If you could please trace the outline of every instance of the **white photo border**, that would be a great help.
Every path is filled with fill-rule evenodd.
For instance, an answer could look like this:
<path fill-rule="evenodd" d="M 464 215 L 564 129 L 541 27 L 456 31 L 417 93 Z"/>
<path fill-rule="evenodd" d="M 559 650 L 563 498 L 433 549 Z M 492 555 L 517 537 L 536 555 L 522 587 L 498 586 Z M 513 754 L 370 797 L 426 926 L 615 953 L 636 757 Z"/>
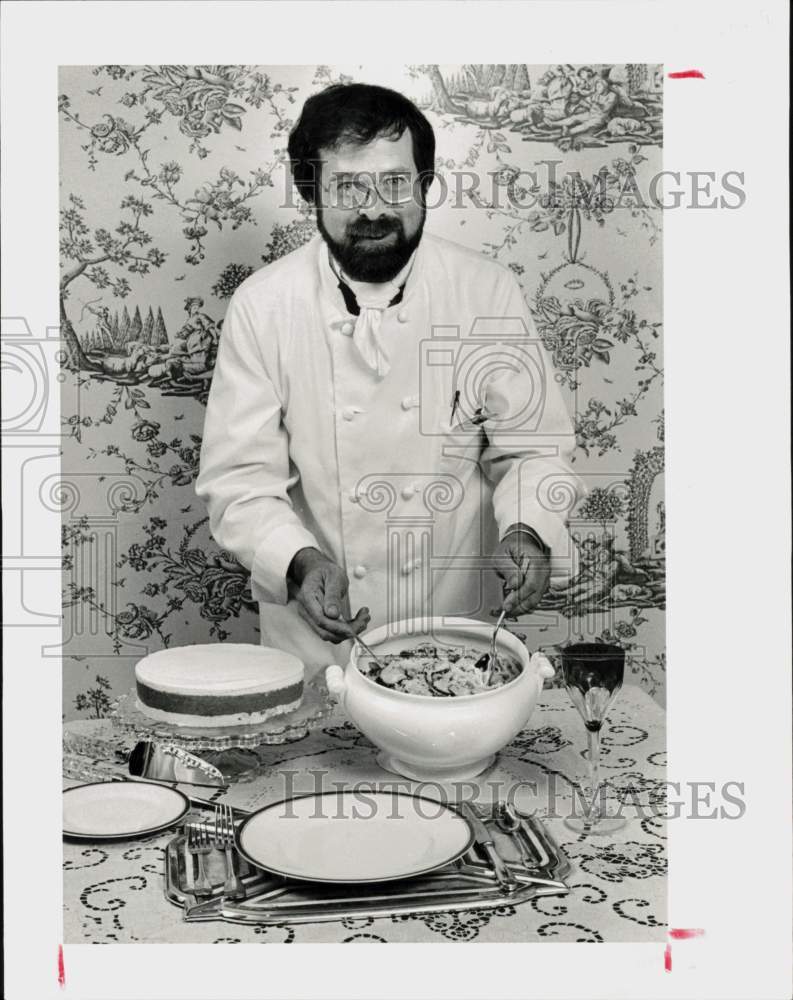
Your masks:
<path fill-rule="evenodd" d="M 664 163 L 670 171 L 743 171 L 747 198 L 740 211 L 669 210 L 664 220 L 667 495 L 669 781 L 744 781 L 747 813 L 739 820 L 670 821 L 670 927 L 704 928 L 705 937 L 675 944 L 674 970 L 664 971 L 664 945 L 528 943 L 524 945 L 454 944 L 452 949 L 397 944 L 398 950 L 341 952 L 341 945 L 203 946 L 65 946 L 65 990 L 58 983 L 58 949 L 62 933 L 62 846 L 60 829 L 61 681 L 58 659 L 41 658 L 41 646 L 58 642 L 57 626 L 7 629 L 4 663 L 6 995 L 10 998 L 301 998 L 660 997 L 788 997 L 791 993 L 791 772 L 788 181 L 788 10 L 785 2 L 737 3 L 568 2 L 261 3 L 31 2 L 3 4 L 2 117 L 3 317 L 24 317 L 38 339 L 58 326 L 58 163 L 57 74 L 59 65 L 170 63 L 353 64 L 384 62 L 663 63 L 667 72 L 697 68 L 705 79 L 665 80 Z M 60 554 L 59 515 L 46 510 L 25 512 L 42 543 L 43 568 L 25 603 L 60 615 L 60 573 L 46 562 Z M 58 448 L 58 384 L 42 432 Z M 12 509 L 16 484 L 3 479 L 4 509 Z M 3 548 L 12 567 L 16 539 L 7 537 Z"/>

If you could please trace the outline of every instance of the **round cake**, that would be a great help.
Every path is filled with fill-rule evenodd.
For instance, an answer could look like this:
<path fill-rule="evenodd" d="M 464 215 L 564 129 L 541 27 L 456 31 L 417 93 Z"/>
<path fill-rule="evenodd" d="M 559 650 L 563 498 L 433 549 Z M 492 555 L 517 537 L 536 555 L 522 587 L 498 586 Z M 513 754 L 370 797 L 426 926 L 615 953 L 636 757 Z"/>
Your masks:
<path fill-rule="evenodd" d="M 170 648 L 150 654 L 138 662 L 135 669 L 138 708 L 145 714 L 157 720 L 184 727 L 213 727 L 257 724 L 273 716 L 290 712 L 299 707 L 303 693 L 304 664 L 295 656 L 276 649 L 249 644 L 221 643 Z"/>

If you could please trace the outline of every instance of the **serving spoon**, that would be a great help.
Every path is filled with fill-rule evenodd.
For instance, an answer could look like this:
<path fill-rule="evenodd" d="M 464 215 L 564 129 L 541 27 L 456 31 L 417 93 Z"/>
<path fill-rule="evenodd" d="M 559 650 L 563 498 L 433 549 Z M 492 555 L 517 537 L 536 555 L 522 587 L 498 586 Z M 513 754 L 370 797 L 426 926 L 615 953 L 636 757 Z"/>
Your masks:
<path fill-rule="evenodd" d="M 384 665 L 379 660 L 373 650 L 358 636 L 352 636 L 353 640 L 359 644 L 367 654 L 381 670 L 385 669 Z"/>
<path fill-rule="evenodd" d="M 349 629 L 349 636 L 352 641 L 357 643 L 365 653 L 373 659 L 376 664 L 381 670 L 385 670 L 385 668 L 381 662 L 377 659 L 377 654 L 367 646 L 363 639 L 352 630 L 352 623 L 341 619 Z"/>
<path fill-rule="evenodd" d="M 385 669 L 384 665 L 379 660 L 377 656 L 369 646 L 361 639 L 359 635 L 355 634 L 350 626 L 349 635 L 349 638 L 354 642 L 358 643 L 367 654 L 380 669 L 381 671 Z M 345 622 L 349 627 L 351 622 Z"/>

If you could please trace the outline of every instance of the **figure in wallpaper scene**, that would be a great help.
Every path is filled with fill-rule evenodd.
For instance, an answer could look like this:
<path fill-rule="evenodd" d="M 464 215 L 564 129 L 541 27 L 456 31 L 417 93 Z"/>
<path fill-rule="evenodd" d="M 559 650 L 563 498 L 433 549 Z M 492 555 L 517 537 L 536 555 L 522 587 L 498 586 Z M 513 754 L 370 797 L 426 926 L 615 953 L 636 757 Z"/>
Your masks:
<path fill-rule="evenodd" d="M 438 67 L 415 67 L 430 77 L 433 85 L 433 97 L 425 101 L 488 128 L 505 127 L 535 141 L 553 142 L 561 151 L 586 146 L 603 146 L 630 136 L 640 143 L 659 143 L 661 134 L 661 78 L 655 74 L 649 75 L 646 66 L 629 65 L 624 68 L 558 65 L 540 74 L 533 86 L 524 66 L 467 66 L 449 82 L 445 81 Z"/>
<path fill-rule="evenodd" d="M 556 514 L 567 519 L 578 562 L 577 576 L 548 589 L 531 617 L 522 616 L 519 632 L 540 628 L 544 642 L 564 642 L 577 635 L 618 643 L 630 651 L 633 680 L 661 700 L 664 692 L 663 615 L 664 604 L 663 387 L 660 298 L 660 209 L 625 196 L 660 171 L 662 68 L 645 65 L 420 65 L 405 67 L 396 78 L 358 67 L 128 66 L 63 67 L 60 74 L 61 162 L 61 286 L 63 465 L 68 488 L 57 494 L 63 515 L 66 715 L 104 714 L 95 676 L 110 700 L 129 689 L 131 662 L 147 650 L 197 641 L 259 641 L 259 619 L 247 569 L 211 537 L 208 518 L 195 494 L 207 399 L 229 303 L 242 281 L 317 239 L 316 213 L 289 189 L 287 138 L 306 99 L 330 86 L 361 80 L 383 83 L 409 95 L 434 128 L 437 142 L 433 168 L 448 191 L 472 172 L 481 180 L 476 197 L 453 207 L 451 197 L 430 213 L 424 237 L 441 235 L 509 268 L 546 355 L 548 375 L 558 388 L 575 434 L 569 461 L 589 496 L 573 504 L 562 498 Z M 524 173 L 550 159 L 557 165 L 534 191 Z M 370 517 L 399 527 L 400 509 L 385 506 Z M 413 498 L 424 513 L 425 484 L 414 479 L 395 490 L 419 487 Z M 429 570 L 432 558 L 400 585 Z M 361 413 L 345 424 L 360 427 Z"/>

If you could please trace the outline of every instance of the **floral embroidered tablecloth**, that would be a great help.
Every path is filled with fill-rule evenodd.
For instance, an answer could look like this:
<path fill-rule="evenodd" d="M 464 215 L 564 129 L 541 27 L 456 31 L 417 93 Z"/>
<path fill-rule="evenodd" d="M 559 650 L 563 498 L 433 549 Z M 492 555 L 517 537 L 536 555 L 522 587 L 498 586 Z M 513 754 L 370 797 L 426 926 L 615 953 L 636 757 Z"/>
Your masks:
<path fill-rule="evenodd" d="M 515 942 L 537 941 L 630 942 L 664 941 L 666 935 L 665 712 L 638 687 L 626 686 L 610 709 L 602 741 L 601 772 L 613 804 L 619 804 L 628 822 L 622 830 L 602 839 L 574 835 L 561 821 L 586 773 L 584 724 L 563 689 L 546 689 L 528 727 L 501 753 L 494 766 L 479 779 L 472 795 L 479 803 L 510 795 L 520 809 L 536 810 L 571 861 L 568 896 L 541 898 L 497 910 L 261 927 L 183 922 L 180 910 L 163 898 L 164 852 L 173 830 L 128 842 L 64 842 L 64 941 L 68 943 L 148 943 L 339 942 L 362 943 L 456 941 Z M 341 716 L 326 719 L 321 728 L 297 742 L 259 749 L 262 770 L 252 779 L 234 784 L 226 799 L 239 807 L 254 808 L 295 793 L 364 783 L 389 787 L 395 782 L 438 797 L 440 786 L 417 788 L 379 768 L 373 746 Z M 66 723 L 65 736 L 110 734 L 109 722 Z"/>

